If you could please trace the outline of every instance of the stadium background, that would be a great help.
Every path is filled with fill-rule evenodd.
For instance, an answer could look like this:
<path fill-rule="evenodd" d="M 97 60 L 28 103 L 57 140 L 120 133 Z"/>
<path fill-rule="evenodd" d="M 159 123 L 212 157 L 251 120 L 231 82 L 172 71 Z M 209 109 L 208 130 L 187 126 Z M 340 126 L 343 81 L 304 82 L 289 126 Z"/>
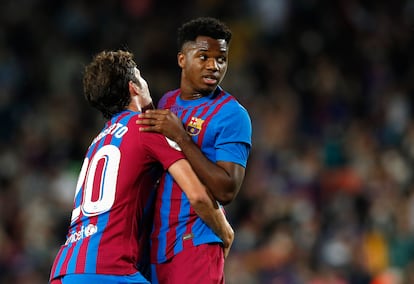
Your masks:
<path fill-rule="evenodd" d="M 236 231 L 236 239 L 226 265 L 227 284 L 282 283 L 370 283 L 414 283 L 414 189 L 413 182 L 414 138 L 413 107 L 414 73 L 413 65 L 414 1 L 392 0 L 323 0 L 198 0 L 172 1 L 150 0 L 89 1 L 2 0 L 0 13 L 0 283 L 38 284 L 46 283 L 52 260 L 65 235 L 77 175 L 85 149 L 93 135 L 101 128 L 102 120 L 97 112 L 88 107 L 82 96 L 81 70 L 94 54 L 104 49 L 127 48 L 134 53 L 156 101 L 164 91 L 178 86 L 179 72 L 176 62 L 175 30 L 183 22 L 195 16 L 208 15 L 223 19 L 233 29 L 229 70 L 222 85 L 242 102 L 250 112 L 254 128 L 253 148 L 244 185 L 236 201 L 226 209 Z"/>

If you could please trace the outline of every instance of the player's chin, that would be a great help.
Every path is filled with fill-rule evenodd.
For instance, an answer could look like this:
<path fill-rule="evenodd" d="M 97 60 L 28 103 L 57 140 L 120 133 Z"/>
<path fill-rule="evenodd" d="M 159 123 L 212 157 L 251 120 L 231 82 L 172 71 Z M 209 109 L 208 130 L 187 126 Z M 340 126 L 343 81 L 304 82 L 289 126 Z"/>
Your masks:
<path fill-rule="evenodd" d="M 218 85 L 216 84 L 206 84 L 200 89 L 201 93 L 205 94 L 209 94 L 215 91 Z"/>

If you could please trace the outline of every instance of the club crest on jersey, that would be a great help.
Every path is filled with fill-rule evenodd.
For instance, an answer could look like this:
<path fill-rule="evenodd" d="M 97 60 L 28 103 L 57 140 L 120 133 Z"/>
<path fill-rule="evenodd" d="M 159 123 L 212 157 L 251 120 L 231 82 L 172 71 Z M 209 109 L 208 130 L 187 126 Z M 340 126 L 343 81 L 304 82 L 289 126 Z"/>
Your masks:
<path fill-rule="evenodd" d="M 193 116 L 187 126 L 187 129 L 186 129 L 189 134 L 189 135 L 194 136 L 198 135 L 200 132 L 202 128 L 202 124 L 204 123 L 204 120 L 200 118 L 194 117 Z"/>

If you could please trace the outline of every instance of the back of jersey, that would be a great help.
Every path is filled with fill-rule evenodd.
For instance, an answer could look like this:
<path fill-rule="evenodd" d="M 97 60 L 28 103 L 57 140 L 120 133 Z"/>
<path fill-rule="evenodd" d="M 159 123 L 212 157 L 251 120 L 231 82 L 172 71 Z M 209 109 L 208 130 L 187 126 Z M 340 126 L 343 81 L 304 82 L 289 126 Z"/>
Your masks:
<path fill-rule="evenodd" d="M 74 273 L 80 274 L 85 273 L 121 275 L 131 274 L 137 272 L 136 266 L 141 252 L 139 243 L 143 243 L 150 230 L 149 219 L 144 218 L 146 212 L 150 211 L 155 185 L 162 169 L 155 156 L 148 149 L 149 138 L 159 136 L 140 133 L 136 124 L 137 113 L 125 111 L 111 119 L 102 131 L 92 142 L 87 152 L 78 180 L 75 196 L 70 226 L 66 242 L 61 248 L 55 260 L 51 274 L 51 279 L 62 275 Z"/>

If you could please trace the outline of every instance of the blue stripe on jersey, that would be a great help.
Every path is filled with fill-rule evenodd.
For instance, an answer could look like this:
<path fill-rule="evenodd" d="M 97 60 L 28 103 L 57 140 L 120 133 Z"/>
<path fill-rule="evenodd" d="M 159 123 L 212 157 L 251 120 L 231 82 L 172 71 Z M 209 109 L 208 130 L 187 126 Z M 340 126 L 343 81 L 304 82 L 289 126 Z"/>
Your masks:
<path fill-rule="evenodd" d="M 77 257 L 79 253 L 80 248 L 83 243 L 83 241 L 73 242 L 74 246 L 72 256 L 69 260 L 67 269 L 68 273 L 74 273 L 76 269 L 77 261 Z M 90 218 L 86 219 L 84 223 L 82 223 L 83 228 L 86 228 L 89 223 L 89 219 Z"/>
<path fill-rule="evenodd" d="M 127 275 L 117 275 L 95 274 L 72 274 L 66 275 L 63 282 L 66 284 L 93 283 L 106 284 L 122 283 L 125 284 L 151 284 L 144 277 L 141 273 L 138 272 L 133 274 Z"/>
<path fill-rule="evenodd" d="M 165 176 L 164 183 L 165 181 L 164 187 L 164 191 L 162 195 L 163 200 L 164 199 L 171 200 L 172 190 L 173 184 L 173 180 L 172 176 L 168 173 L 166 173 Z M 157 254 L 157 258 L 161 259 L 165 259 L 167 242 L 167 238 L 161 238 L 159 241 L 159 246 Z M 160 223 L 161 221 L 160 229 L 161 234 L 166 235 L 169 230 L 169 219 L 167 218 L 161 218 Z M 170 202 L 162 202 L 162 204 L 160 210 L 162 212 L 168 212 L 165 214 L 161 213 L 161 216 L 169 216 L 170 214 L 171 209 Z"/>
<path fill-rule="evenodd" d="M 181 193 L 181 198 L 180 211 L 178 217 L 178 221 L 180 225 L 176 228 L 177 232 L 177 236 L 178 236 L 176 245 L 174 247 L 174 254 L 176 254 L 181 251 L 182 251 L 183 247 L 183 240 L 182 236 L 184 235 L 186 230 L 186 226 L 185 225 L 189 215 L 190 215 L 190 204 L 184 192 Z"/>
<path fill-rule="evenodd" d="M 103 229 L 98 230 L 102 233 L 94 235 L 94 238 L 90 238 L 86 252 L 87 257 L 85 261 L 85 273 L 96 273 L 96 268 L 97 254 L 99 246 L 100 239 L 102 235 Z M 102 138 L 97 147 L 97 149 L 100 149 L 104 144 L 105 138 Z M 96 249 L 94 253 L 94 256 L 90 256 L 93 254 L 90 250 L 91 247 L 97 248 Z M 99 222 L 100 223 L 100 216 L 98 216 L 97 219 L 97 225 Z M 86 227 L 89 223 L 88 221 L 88 224 L 82 224 Z M 99 223 L 99 228 L 101 226 L 100 224 Z M 89 217 L 87 220 L 89 221 Z M 103 214 L 106 215 L 108 214 Z M 106 226 L 106 221 L 105 224 Z"/>
<path fill-rule="evenodd" d="M 212 243 L 220 243 L 224 242 L 203 222 L 201 218 L 199 218 L 194 221 L 194 226 L 191 228 L 194 230 L 193 245 L 197 246 L 201 244 Z"/>
<path fill-rule="evenodd" d="M 59 258 L 58 262 L 56 266 L 55 273 L 53 276 L 54 277 L 56 277 L 61 274 L 60 273 L 62 268 L 63 263 L 65 260 L 69 250 L 72 245 L 71 243 L 64 248 L 63 247 L 62 252 Z"/>
<path fill-rule="evenodd" d="M 75 198 L 75 203 L 74 201 L 75 205 L 74 208 L 76 208 L 80 207 L 82 201 L 83 185 L 82 185 L 80 189 Z"/>
<path fill-rule="evenodd" d="M 85 273 L 96 273 L 96 269 L 99 249 L 99 245 L 104 231 L 108 222 L 110 214 L 110 211 L 109 211 L 97 216 L 97 223 L 100 228 L 100 234 L 95 236 L 95 237 L 90 239 L 86 253 L 90 257 L 86 258 L 85 269 Z M 118 139 L 113 135 L 109 144 L 119 147 L 123 139 Z M 122 118 L 119 122 L 125 126 L 127 125 L 129 120 L 134 114 L 131 113 Z M 119 118 L 118 115 L 112 118 L 111 123 L 116 123 Z M 99 149 L 103 144 L 105 138 L 100 141 Z M 91 256 L 92 252 L 94 255 L 93 257 Z M 89 249 L 94 249 L 92 250 Z"/>
<path fill-rule="evenodd" d="M 154 284 L 159 284 L 158 277 L 157 279 L 157 274 L 156 265 L 155 264 L 151 264 L 151 283 Z"/>

